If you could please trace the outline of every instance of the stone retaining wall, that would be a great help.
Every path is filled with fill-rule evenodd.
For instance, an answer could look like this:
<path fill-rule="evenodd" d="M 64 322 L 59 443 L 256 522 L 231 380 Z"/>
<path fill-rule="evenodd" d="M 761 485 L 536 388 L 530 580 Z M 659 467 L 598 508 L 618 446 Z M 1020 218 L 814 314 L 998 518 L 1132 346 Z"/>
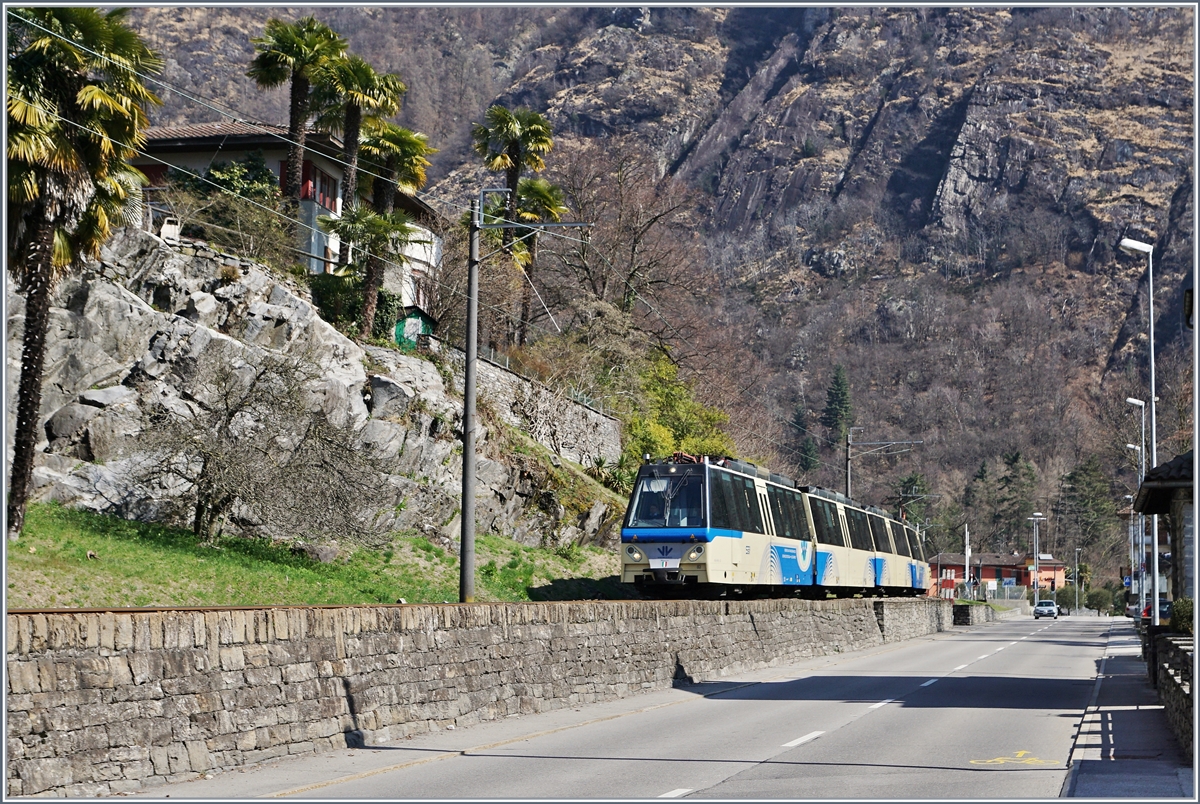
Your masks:
<path fill-rule="evenodd" d="M 648 601 L 245 609 L 7 614 L 8 795 L 98 796 L 136 790 L 283 756 L 388 742 L 422 732 L 609 699 L 809 657 L 859 649 L 948 629 L 952 620 L 948 601 L 924 600 L 870 600 Z"/>
<path fill-rule="evenodd" d="M 566 397 L 538 382 L 524 377 L 484 358 L 476 361 L 478 397 L 482 404 L 489 404 L 505 423 L 529 433 L 537 442 L 574 462 L 589 465 L 594 458 L 599 457 L 612 464 L 621 454 L 621 430 L 619 420 Z M 465 352 L 432 337 L 425 341 L 431 351 L 444 357 L 452 369 L 455 391 L 462 393 L 465 368 Z"/>
<path fill-rule="evenodd" d="M 1191 692 L 1194 649 L 1194 641 L 1192 637 L 1177 635 L 1163 635 L 1157 637 L 1156 653 L 1157 661 L 1157 687 L 1160 701 L 1172 730 L 1186 756 L 1192 758 L 1193 734 L 1193 701 Z"/>

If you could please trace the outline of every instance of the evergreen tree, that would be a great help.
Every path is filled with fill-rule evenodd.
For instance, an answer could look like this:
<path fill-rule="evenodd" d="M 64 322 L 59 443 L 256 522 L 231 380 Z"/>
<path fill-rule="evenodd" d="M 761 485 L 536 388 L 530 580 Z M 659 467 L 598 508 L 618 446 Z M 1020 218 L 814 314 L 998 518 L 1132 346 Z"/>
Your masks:
<path fill-rule="evenodd" d="M 806 436 L 802 444 L 799 459 L 799 468 L 804 472 L 810 472 L 816 469 L 820 463 L 818 449 L 815 440 L 810 436 Z"/>
<path fill-rule="evenodd" d="M 1105 542 L 1107 537 L 1118 533 L 1120 523 L 1117 514 L 1116 497 L 1096 455 L 1092 455 L 1064 476 L 1063 492 L 1059 504 L 1061 526 L 1074 537 L 1071 541 L 1078 547 L 1087 547 Z"/>
<path fill-rule="evenodd" d="M 838 442 L 844 439 L 849 427 L 854 424 L 854 419 L 849 382 L 845 368 L 839 364 L 835 366 L 833 379 L 827 393 L 827 402 L 821 417 L 821 423 L 828 428 Z"/>
<path fill-rule="evenodd" d="M 1026 533 L 1030 524 L 1026 521 L 1035 511 L 1033 496 L 1036 488 L 1037 478 L 1036 470 L 1032 463 L 1024 459 L 1019 450 L 1004 454 L 1005 471 L 998 481 L 996 495 L 996 504 L 993 514 L 993 522 L 996 527 L 996 535 L 1007 544 L 1016 545 L 1025 532 L 1031 553 L 1033 546 L 1031 533 Z"/>

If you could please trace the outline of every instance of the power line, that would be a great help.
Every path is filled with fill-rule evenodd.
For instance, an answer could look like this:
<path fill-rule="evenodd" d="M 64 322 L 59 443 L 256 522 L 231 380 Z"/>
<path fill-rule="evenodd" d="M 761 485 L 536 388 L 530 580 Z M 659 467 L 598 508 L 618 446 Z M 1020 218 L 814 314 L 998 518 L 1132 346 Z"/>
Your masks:
<path fill-rule="evenodd" d="M 198 97 L 170 83 L 153 76 L 130 70 L 129 72 L 146 81 L 171 90 L 182 97 L 233 121 L 251 126 L 288 145 L 299 144 L 262 123 L 241 117 L 230 107 Z M 592 247 L 592 251 L 602 259 L 605 268 L 681 342 L 688 340 L 677 328 L 617 270 L 602 250 Z M 171 164 L 145 151 L 134 149 L 141 155 L 198 179 L 293 224 L 315 232 L 321 230 L 294 219 L 186 169 Z M 735 387 L 738 393 L 758 405 L 777 422 L 793 428 L 836 448 L 837 442 L 806 430 L 775 414 L 766 400 L 749 393 L 747 387 Z M 64 41 L 84 52 L 115 64 L 114 60 L 104 54 L 86 48 L 54 31 L 9 10 L 9 14 L 23 23 Z M 418 191 L 412 195 L 429 203 L 460 211 L 470 210 L 468 205 L 449 201 Z M 589 240 L 547 230 L 546 235 L 586 247 L 592 246 Z M 778 446 L 796 455 L 802 454 L 764 435 L 737 424 L 744 432 Z M 465 298 L 466 294 L 433 277 L 428 278 L 453 295 Z M 379 255 L 360 249 L 365 254 L 391 266 L 403 269 L 402 265 Z M 484 308 L 511 319 L 511 313 L 494 305 L 483 304 Z M 518 318 L 521 323 L 547 334 L 554 334 L 534 322 Z M 384 177 L 360 166 L 360 171 L 373 178 L 387 181 Z M 334 162 L 348 168 L 349 163 L 339 158 L 326 156 Z M 50 112 L 57 119 L 80 128 L 85 128 Z M 717 363 L 711 359 L 701 368 L 712 369 Z M 553 321 L 553 316 L 538 293 L 539 300 Z M 499 220 L 516 225 L 521 223 L 494 216 Z M 826 466 L 830 464 L 817 458 L 819 463 Z"/>

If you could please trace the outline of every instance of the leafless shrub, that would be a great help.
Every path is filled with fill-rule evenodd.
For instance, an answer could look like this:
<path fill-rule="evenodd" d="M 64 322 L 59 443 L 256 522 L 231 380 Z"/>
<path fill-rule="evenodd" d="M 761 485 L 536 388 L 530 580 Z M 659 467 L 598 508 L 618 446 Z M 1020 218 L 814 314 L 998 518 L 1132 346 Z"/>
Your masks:
<path fill-rule="evenodd" d="M 387 460 L 363 448 L 350 422 L 339 423 L 324 411 L 319 392 L 319 367 L 304 359 L 263 352 L 250 360 L 218 361 L 189 378 L 184 394 L 157 393 L 157 404 L 148 406 L 137 481 L 144 486 L 171 489 L 179 499 L 189 501 L 192 527 L 197 537 L 212 544 L 228 523 L 245 532 L 259 532 L 279 538 L 317 542 L 336 540 L 363 543 L 382 541 L 372 530 L 373 503 L 386 483 Z"/>

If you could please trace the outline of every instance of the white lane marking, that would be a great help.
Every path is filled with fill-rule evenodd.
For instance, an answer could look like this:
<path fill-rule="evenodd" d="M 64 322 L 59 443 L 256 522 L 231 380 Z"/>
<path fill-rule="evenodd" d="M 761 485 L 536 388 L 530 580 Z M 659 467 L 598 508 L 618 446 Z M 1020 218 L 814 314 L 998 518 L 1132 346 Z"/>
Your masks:
<path fill-rule="evenodd" d="M 814 731 L 788 743 L 784 743 L 782 747 L 793 748 L 810 741 L 825 733 L 824 731 Z"/>
<path fill-rule="evenodd" d="M 886 699 L 870 706 L 869 709 L 876 709 L 894 701 L 896 699 Z"/>
<path fill-rule="evenodd" d="M 1010 642 L 1008 646 L 1012 646 L 1017 644 L 1017 642 L 1012 642 L 1011 644 Z"/>
<path fill-rule="evenodd" d="M 1003 646 L 996 648 L 996 652 L 1005 649 L 1003 648 L 1007 646 Z"/>
<path fill-rule="evenodd" d="M 939 680 L 939 679 L 934 678 L 936 679 L 931 679 L 927 681 L 920 685 L 922 687 L 926 687 L 931 685 Z"/>
<path fill-rule="evenodd" d="M 964 664 L 954 668 L 954 672 L 965 668 L 969 665 L 965 664 Z"/>
<path fill-rule="evenodd" d="M 691 791 L 691 788 L 679 788 L 660 795 L 659 798 L 672 798 L 679 797 Z"/>
<path fill-rule="evenodd" d="M 990 654 L 986 654 L 978 657 L 976 658 L 980 660 L 986 658 Z"/>

